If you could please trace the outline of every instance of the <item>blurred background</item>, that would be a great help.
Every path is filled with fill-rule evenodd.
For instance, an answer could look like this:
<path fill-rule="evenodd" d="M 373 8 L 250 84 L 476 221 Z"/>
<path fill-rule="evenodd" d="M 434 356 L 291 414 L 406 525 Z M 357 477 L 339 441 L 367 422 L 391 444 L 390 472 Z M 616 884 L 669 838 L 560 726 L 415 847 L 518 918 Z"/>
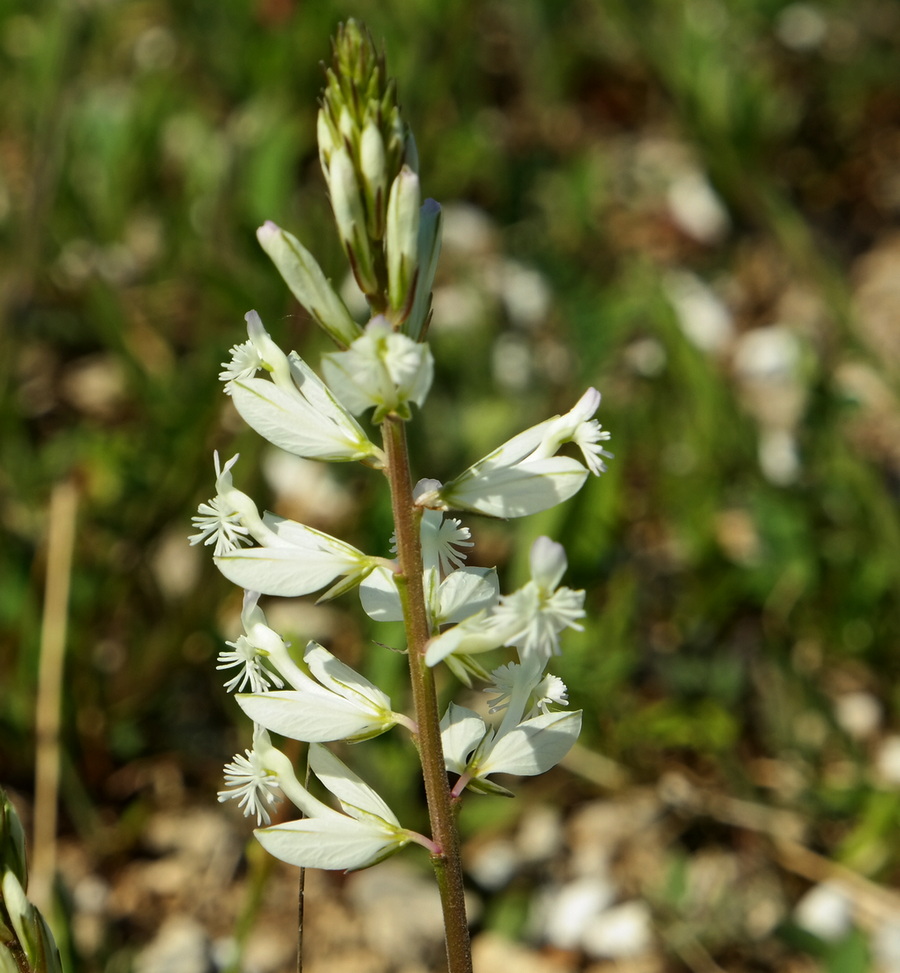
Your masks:
<path fill-rule="evenodd" d="M 837 972 L 900 971 L 900 709 L 897 599 L 900 592 L 900 6 L 893 0 L 319 0 L 70 0 L 5 0 L 0 13 L 0 390 L 0 775 L 37 842 L 32 861 L 33 893 L 51 913 L 72 971 L 278 971 L 295 967 L 296 873 L 264 858 L 235 808 L 216 805 L 222 764 L 250 744 L 249 731 L 214 667 L 223 639 L 235 637 L 240 595 L 186 539 L 197 504 L 214 494 L 212 452 L 241 453 L 235 482 L 267 507 L 386 554 L 391 513 L 377 477 L 367 470 L 309 464 L 269 449 L 229 411 L 216 376 L 254 307 L 278 341 L 314 362 L 326 345 L 255 242 L 254 229 L 269 217 L 298 235 L 337 281 L 346 274 L 315 152 L 315 113 L 332 31 L 342 17 L 363 18 L 385 51 L 419 147 L 424 191 L 446 207 L 432 334 L 438 378 L 414 438 L 418 475 L 447 479 L 515 431 L 570 407 L 589 383 L 599 387 L 615 460 L 567 506 L 517 523 L 468 520 L 476 543 L 470 563 L 498 565 L 508 589 L 524 581 L 531 539 L 545 532 L 567 545 L 570 586 L 587 590 L 588 618 L 554 665 L 586 719 L 580 747 L 549 776 L 511 782 L 516 799 L 470 797 L 462 817 L 480 970 Z M 367 873 L 307 877 L 307 970 L 416 971 L 440 968 L 440 944 L 421 856 L 407 853 Z M 315 636 L 402 700 L 405 660 L 377 642 L 398 645 L 347 597 L 325 607 L 269 600 L 269 621 L 300 645 Z M 412 757 L 398 732 L 347 754 L 409 825 L 424 826 Z M 52 819 L 54 674 L 60 668 L 59 820 Z M 59 870 L 54 908 L 47 881 Z"/>

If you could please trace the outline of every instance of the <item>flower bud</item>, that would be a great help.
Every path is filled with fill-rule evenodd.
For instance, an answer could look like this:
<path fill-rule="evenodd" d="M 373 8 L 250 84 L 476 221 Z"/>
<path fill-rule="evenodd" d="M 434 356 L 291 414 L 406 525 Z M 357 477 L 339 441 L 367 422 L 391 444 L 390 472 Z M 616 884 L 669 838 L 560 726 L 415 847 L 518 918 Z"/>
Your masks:
<path fill-rule="evenodd" d="M 332 151 L 326 176 L 339 235 L 359 286 L 367 294 L 378 293 L 378 281 L 374 270 L 372 254 L 366 230 L 366 219 L 355 168 L 351 157 L 345 146 L 341 145 Z"/>
<path fill-rule="evenodd" d="M 430 321 L 432 289 L 441 249 L 442 212 L 439 204 L 434 199 L 427 199 L 422 206 L 420 212 L 417 251 L 418 274 L 413 305 L 406 322 L 404 329 L 410 337 L 417 341 L 422 340 Z"/>
<path fill-rule="evenodd" d="M 341 108 L 337 121 L 337 126 L 341 139 L 342 143 L 354 144 L 357 137 L 357 127 L 354 122 L 353 116 L 346 105 Z"/>
<path fill-rule="evenodd" d="M 370 237 L 375 240 L 379 240 L 383 237 L 385 229 L 385 199 L 387 191 L 387 177 L 384 140 L 378 126 L 370 119 L 363 129 L 360 145 L 360 164 L 367 215 L 367 226 Z"/>
<path fill-rule="evenodd" d="M 0 870 L 13 872 L 23 887 L 27 881 L 24 831 L 18 816 L 12 804 L 4 792 L 0 788 Z"/>
<path fill-rule="evenodd" d="M 317 120 L 317 139 L 319 151 L 319 156 L 322 169 L 327 178 L 328 165 L 331 154 L 336 147 L 342 143 L 339 132 L 333 124 L 326 110 L 322 108 L 318 113 Z"/>
<path fill-rule="evenodd" d="M 388 205 L 386 243 L 390 304 L 395 311 L 408 310 L 412 301 L 418 257 L 418 246 L 420 215 L 420 196 L 419 179 L 412 170 L 404 166 L 392 184 Z"/>
<path fill-rule="evenodd" d="M 406 421 L 411 415 L 411 402 L 421 407 L 429 391 L 433 378 L 433 358 L 427 345 L 414 342 L 406 335 L 394 331 L 384 316 L 376 316 L 366 327 L 364 334 L 347 351 L 328 353 L 322 357 L 322 368 L 329 384 L 336 395 L 355 416 L 374 406 L 373 423 L 380 424 L 388 414 L 394 413 Z"/>
<path fill-rule="evenodd" d="M 295 297 L 337 344 L 346 347 L 362 334 L 362 329 L 353 319 L 342 300 L 334 290 L 314 258 L 293 235 L 283 230 L 270 220 L 257 230 L 257 237 L 262 247 L 270 257 Z"/>
<path fill-rule="evenodd" d="M 403 163 L 409 167 L 414 173 L 419 173 L 419 159 L 416 142 L 412 131 L 406 131 L 404 141 L 404 150 Z"/>

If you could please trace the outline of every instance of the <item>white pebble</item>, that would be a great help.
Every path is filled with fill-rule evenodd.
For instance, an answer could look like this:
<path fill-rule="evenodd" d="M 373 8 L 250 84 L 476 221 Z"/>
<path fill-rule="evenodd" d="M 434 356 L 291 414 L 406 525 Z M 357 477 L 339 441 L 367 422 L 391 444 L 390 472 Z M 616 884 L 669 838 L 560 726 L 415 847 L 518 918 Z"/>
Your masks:
<path fill-rule="evenodd" d="M 625 959 L 637 956 L 647 951 L 653 944 L 652 920 L 650 911 L 645 901 L 633 900 L 612 907 L 593 920 L 584 931 L 582 938 L 582 945 L 586 953 L 593 958 Z"/>

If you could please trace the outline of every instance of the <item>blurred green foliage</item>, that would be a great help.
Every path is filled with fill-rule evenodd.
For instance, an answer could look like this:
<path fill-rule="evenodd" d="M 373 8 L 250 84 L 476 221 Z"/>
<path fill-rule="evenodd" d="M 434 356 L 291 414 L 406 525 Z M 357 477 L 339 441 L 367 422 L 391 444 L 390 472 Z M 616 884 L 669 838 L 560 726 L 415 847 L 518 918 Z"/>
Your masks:
<path fill-rule="evenodd" d="M 195 506 L 213 491 L 211 451 L 240 452 L 239 485 L 262 499 L 261 444 L 226 416 L 216 372 L 254 307 L 280 341 L 314 360 L 323 343 L 255 243 L 254 228 L 269 217 L 298 234 L 337 279 L 344 273 L 315 152 L 315 107 L 330 35 L 340 17 L 359 16 L 384 43 L 420 153 L 424 189 L 443 203 L 475 206 L 491 226 L 481 254 L 447 247 L 433 334 L 439 373 L 427 412 L 413 433 L 421 474 L 446 478 L 516 429 L 568 408 L 588 382 L 605 393 L 600 418 L 613 434 L 611 468 L 565 508 L 521 524 L 473 524 L 476 563 L 500 563 L 511 584 L 523 579 L 530 539 L 547 531 L 568 547 L 571 585 L 588 589 L 585 632 L 571 633 L 557 667 L 586 716 L 583 742 L 651 784 L 670 768 L 732 793 L 804 812 L 819 848 L 882 881 L 898 878 L 897 803 L 872 770 L 878 743 L 898 722 L 898 596 L 900 589 L 898 334 L 900 253 L 889 232 L 900 212 L 896 164 L 900 135 L 900 13 L 891 0 L 789 4 L 781 0 L 410 0 L 303 3 L 287 0 L 76 2 L 7 0 L 0 13 L 0 248 L 0 486 L 4 534 L 0 555 L 0 774 L 7 785 L 29 793 L 48 498 L 54 483 L 71 476 L 80 492 L 64 706 L 64 824 L 89 846 L 126 854 L 141 824 L 140 789 L 123 772 L 169 754 L 210 799 L 221 764 L 246 735 L 212 665 L 237 596 L 198 552 L 181 547 Z M 336 479 L 355 501 L 339 526 L 361 548 L 385 551 L 390 513 L 371 472 L 340 469 Z M 685 273 L 728 309 L 729 337 L 709 351 L 693 342 L 671 296 Z M 738 349 L 749 332 L 783 327 L 801 351 L 786 384 L 746 372 Z M 478 276 L 485 253 L 538 274 L 550 306 L 538 316 L 522 280 L 506 291 Z M 865 691 L 882 707 L 878 727 L 856 739 L 836 717 L 835 702 L 847 692 Z M 760 436 L 774 425 L 793 436 L 799 465 L 783 478 L 760 464 Z M 370 639 L 397 643 L 363 624 L 350 599 L 331 636 L 351 660 Z M 400 747 L 387 746 L 372 765 L 401 804 L 416 797 Z M 680 214 L 675 187 L 704 185 L 720 207 L 703 229 Z M 364 667 L 402 692 L 403 658 L 374 645 Z M 826 968 L 859 970 L 866 944 L 851 936 Z M 469 290 L 468 320 L 445 327 L 453 283 Z M 761 771 L 773 762 L 797 772 L 803 786 L 780 788 Z M 789 422 L 765 411 L 787 388 Z M 495 908 L 503 927 L 516 904 Z"/>

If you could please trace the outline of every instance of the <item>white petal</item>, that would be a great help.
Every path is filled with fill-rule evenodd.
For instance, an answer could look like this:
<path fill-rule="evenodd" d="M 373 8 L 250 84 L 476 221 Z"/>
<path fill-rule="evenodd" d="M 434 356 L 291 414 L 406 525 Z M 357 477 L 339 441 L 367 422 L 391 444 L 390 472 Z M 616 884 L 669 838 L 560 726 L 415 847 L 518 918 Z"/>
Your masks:
<path fill-rule="evenodd" d="M 427 666 L 433 666 L 453 653 L 469 654 L 489 651 L 504 644 L 504 633 L 495 627 L 486 625 L 487 611 L 481 611 L 455 626 L 442 633 L 430 642 L 425 657 Z"/>
<path fill-rule="evenodd" d="M 567 567 L 567 560 L 564 547 L 558 543 L 545 536 L 541 536 L 533 543 L 530 555 L 531 574 L 538 587 L 545 591 L 551 591 L 557 588 Z"/>
<path fill-rule="evenodd" d="M 303 819 L 256 830 L 255 834 L 261 845 L 272 855 L 290 864 L 303 867 L 351 870 L 365 867 L 375 863 L 407 843 L 407 837 L 349 818 Z"/>
<path fill-rule="evenodd" d="M 243 419 L 256 431 L 271 443 L 297 455 L 329 461 L 347 461 L 363 459 L 374 454 L 377 448 L 364 437 L 350 435 L 318 412 L 298 394 L 294 397 L 266 379 L 250 378 L 231 383 L 232 400 Z"/>
<path fill-rule="evenodd" d="M 267 512 L 263 517 L 263 523 L 277 537 L 278 545 L 273 539 L 272 544 L 279 547 L 282 542 L 285 546 L 292 546 L 315 552 L 328 552 L 337 559 L 343 559 L 347 564 L 360 563 L 365 560 L 365 555 L 353 546 L 330 535 L 293 520 L 287 519 Z"/>
<path fill-rule="evenodd" d="M 397 387 L 401 400 L 412 401 L 421 407 L 433 382 L 433 358 L 430 348 L 427 344 L 414 341 L 404 334 L 394 333 L 387 338 L 384 362 L 393 382 Z"/>
<path fill-rule="evenodd" d="M 440 489 L 439 494 L 451 509 L 466 509 L 501 518 L 521 517 L 547 509 L 565 501 L 578 492 L 588 475 L 587 469 L 574 459 L 563 457 L 554 457 L 545 459 L 523 462 L 516 466 L 492 469 L 471 477 L 465 474 Z"/>
<path fill-rule="evenodd" d="M 484 470 L 490 470 L 514 465 L 526 459 L 542 442 L 546 429 L 556 419 L 548 419 L 537 425 L 529 428 L 518 434 L 477 462 L 463 476 L 470 472 L 475 473 Z"/>
<path fill-rule="evenodd" d="M 366 815 L 371 815 L 392 826 L 399 827 L 399 822 L 392 811 L 375 791 L 355 774 L 326 748 L 320 745 L 312 745 L 309 749 L 309 762 L 311 769 L 328 790 L 338 798 L 346 811 L 354 817 L 360 816 L 357 812 L 362 812 Z"/>
<path fill-rule="evenodd" d="M 439 624 L 459 622 L 484 609 L 492 608 L 497 602 L 499 597 L 499 583 L 495 569 L 468 567 L 452 571 L 441 584 L 439 593 L 440 609 Z"/>
<path fill-rule="evenodd" d="M 488 731 L 488 727 L 481 718 L 473 711 L 450 702 L 447 712 L 441 722 L 441 737 L 446 769 L 461 775 L 464 771 L 470 756 Z"/>
<path fill-rule="evenodd" d="M 288 597 L 310 594 L 328 585 L 338 577 L 348 572 L 347 562 L 326 551 L 301 550 L 293 547 L 265 547 L 232 551 L 213 560 L 226 578 L 239 586 L 269 595 Z"/>
<path fill-rule="evenodd" d="M 304 659 L 310 670 L 323 686 L 344 697 L 357 706 L 363 705 L 367 709 L 390 714 L 390 698 L 377 687 L 353 669 L 343 663 L 318 643 L 310 641 L 305 651 Z"/>
<path fill-rule="evenodd" d="M 393 579 L 393 572 L 383 567 L 376 567 L 361 584 L 359 590 L 360 598 L 363 609 L 372 619 L 380 622 L 395 621 L 403 621 L 402 607 L 397 589 Z"/>
<path fill-rule="evenodd" d="M 582 711 L 544 714 L 520 724 L 513 730 L 496 740 L 488 755 L 477 768 L 479 778 L 494 773 L 507 773 L 525 776 L 541 774 L 557 764 L 568 752 L 576 741 L 581 729 Z"/>
<path fill-rule="evenodd" d="M 289 357 L 292 378 L 304 397 L 321 415 L 326 417 L 350 439 L 354 441 L 358 438 L 362 440 L 366 438 L 361 427 L 344 406 L 342 402 L 308 365 L 294 352 Z"/>
<path fill-rule="evenodd" d="M 395 397 L 390 384 L 390 378 L 381 361 L 373 357 L 367 357 L 362 354 L 356 341 L 351 349 L 341 352 L 328 353 L 322 356 L 321 367 L 330 385 L 354 415 L 360 415 L 369 408 L 388 401 L 392 403 Z"/>
<path fill-rule="evenodd" d="M 340 696 L 319 687 L 302 691 L 286 690 L 254 694 L 239 694 L 235 697 L 241 708 L 250 719 L 272 731 L 293 739 L 309 742 L 320 742 L 364 738 L 381 729 L 381 724 L 357 706 Z"/>

